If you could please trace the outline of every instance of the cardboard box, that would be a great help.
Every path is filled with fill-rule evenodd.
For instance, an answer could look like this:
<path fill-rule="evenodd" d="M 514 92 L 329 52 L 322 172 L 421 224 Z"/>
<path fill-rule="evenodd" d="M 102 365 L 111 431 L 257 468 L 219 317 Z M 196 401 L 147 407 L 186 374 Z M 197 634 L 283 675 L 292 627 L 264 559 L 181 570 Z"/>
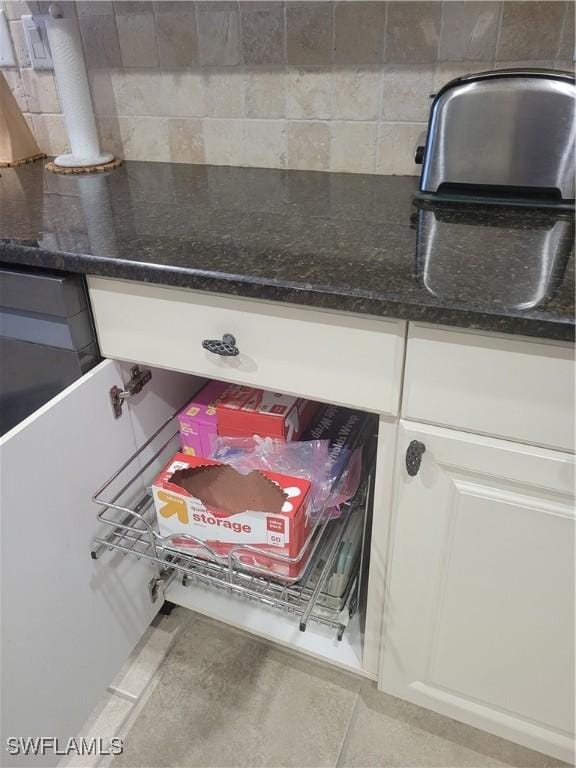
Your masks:
<path fill-rule="evenodd" d="M 216 403 L 219 398 L 230 385 L 219 381 L 211 381 L 203 387 L 178 415 L 180 434 L 180 442 L 183 452 L 190 455 L 207 456 L 211 455 L 214 441 L 217 435 L 217 420 Z"/>
<path fill-rule="evenodd" d="M 286 557 L 293 557 L 299 554 L 310 532 L 309 508 L 310 484 L 307 480 L 269 472 L 253 471 L 244 476 L 230 466 L 209 459 L 179 453 L 175 455 L 154 481 L 152 488 L 161 536 L 173 536 L 172 545 L 177 549 L 202 557 L 208 557 L 206 550 L 178 535 L 187 534 L 203 541 L 219 556 L 225 556 L 234 546 L 249 544 Z M 303 563 L 294 564 L 278 562 L 271 558 L 245 552 L 238 555 L 240 562 L 268 569 L 272 573 L 279 576 L 296 577 L 300 573 Z"/>
<path fill-rule="evenodd" d="M 248 437 L 255 435 L 289 441 L 297 441 L 318 408 L 318 403 L 301 398 L 244 386 L 230 385 L 219 399 L 216 408 L 217 412 L 218 432 L 219 436 Z"/>

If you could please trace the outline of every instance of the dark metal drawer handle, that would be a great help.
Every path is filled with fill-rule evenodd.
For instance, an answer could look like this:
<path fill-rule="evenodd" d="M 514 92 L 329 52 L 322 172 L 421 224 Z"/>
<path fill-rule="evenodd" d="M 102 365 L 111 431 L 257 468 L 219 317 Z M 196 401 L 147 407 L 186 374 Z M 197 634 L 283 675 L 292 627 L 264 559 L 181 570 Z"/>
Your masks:
<path fill-rule="evenodd" d="M 416 476 L 420 468 L 422 457 L 426 449 L 424 444 L 416 440 L 412 440 L 409 445 L 406 454 L 406 468 L 409 476 Z"/>
<path fill-rule="evenodd" d="M 204 340 L 202 343 L 203 348 L 212 353 L 222 356 L 235 356 L 239 355 L 239 350 L 237 346 L 235 337 L 231 334 L 224 334 L 221 340 L 216 339 L 212 340 Z"/>

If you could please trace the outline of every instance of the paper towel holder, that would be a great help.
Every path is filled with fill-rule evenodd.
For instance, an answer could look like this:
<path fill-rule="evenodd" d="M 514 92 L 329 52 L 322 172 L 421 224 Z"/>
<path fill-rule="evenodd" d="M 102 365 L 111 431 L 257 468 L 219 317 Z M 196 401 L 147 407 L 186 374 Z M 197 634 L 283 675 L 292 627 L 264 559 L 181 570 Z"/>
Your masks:
<path fill-rule="evenodd" d="M 89 86 L 88 77 L 78 26 L 75 18 L 65 18 L 58 3 L 50 3 L 46 20 L 46 28 L 53 61 L 55 77 L 71 151 L 58 156 L 46 166 L 51 171 L 61 173 L 71 173 L 94 172 L 111 170 L 121 164 L 121 160 L 114 158 L 113 154 L 101 151 Z"/>

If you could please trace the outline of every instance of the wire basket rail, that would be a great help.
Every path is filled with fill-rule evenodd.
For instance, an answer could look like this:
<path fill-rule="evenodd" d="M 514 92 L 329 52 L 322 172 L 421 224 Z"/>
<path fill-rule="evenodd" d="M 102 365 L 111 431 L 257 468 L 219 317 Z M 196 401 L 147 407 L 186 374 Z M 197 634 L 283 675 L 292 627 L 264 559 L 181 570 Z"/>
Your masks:
<path fill-rule="evenodd" d="M 95 560 L 108 550 L 117 550 L 125 555 L 154 562 L 171 578 L 180 576 L 184 585 L 201 584 L 294 616 L 303 632 L 310 622 L 335 630 L 340 640 L 358 602 L 359 568 L 355 559 L 341 594 L 335 597 L 325 589 L 333 573 L 346 533 L 350 534 L 352 525 L 363 530 L 372 476 L 367 471 L 354 498 L 345 504 L 341 516 L 332 521 L 330 509 L 321 510 L 306 541 L 297 556 L 291 558 L 249 545 L 235 547 L 225 556 L 219 556 L 201 540 L 181 534 L 177 537 L 188 539 L 195 549 L 194 554 L 177 549 L 171 544 L 171 537 L 161 537 L 158 531 L 152 495 L 147 486 L 155 474 L 160 463 L 164 464 L 177 449 L 178 432 L 174 430 L 175 416 L 171 416 L 143 446 L 98 489 L 92 499 L 102 508 L 97 516 L 104 530 L 94 538 L 91 555 Z M 282 563 L 296 563 L 300 565 L 297 576 L 287 578 L 240 561 L 241 553 L 246 551 Z M 108 500 L 103 496 L 114 487 L 115 491 Z M 372 462 L 365 455 L 364 465 L 370 468 Z M 358 442 L 366 436 L 358 435 Z"/>

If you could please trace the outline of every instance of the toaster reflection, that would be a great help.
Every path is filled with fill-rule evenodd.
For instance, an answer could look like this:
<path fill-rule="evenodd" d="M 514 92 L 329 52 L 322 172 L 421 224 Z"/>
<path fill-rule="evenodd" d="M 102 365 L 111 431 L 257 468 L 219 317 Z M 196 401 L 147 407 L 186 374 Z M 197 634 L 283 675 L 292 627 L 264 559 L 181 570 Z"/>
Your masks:
<path fill-rule="evenodd" d="M 444 301 L 479 303 L 486 309 L 528 309 L 537 307 L 553 295 L 562 281 L 566 267 L 574 246 L 574 220 L 571 215 L 540 211 L 507 208 L 503 210 L 480 208 L 466 209 L 416 202 L 418 209 L 416 216 L 416 276 L 431 294 Z"/>

